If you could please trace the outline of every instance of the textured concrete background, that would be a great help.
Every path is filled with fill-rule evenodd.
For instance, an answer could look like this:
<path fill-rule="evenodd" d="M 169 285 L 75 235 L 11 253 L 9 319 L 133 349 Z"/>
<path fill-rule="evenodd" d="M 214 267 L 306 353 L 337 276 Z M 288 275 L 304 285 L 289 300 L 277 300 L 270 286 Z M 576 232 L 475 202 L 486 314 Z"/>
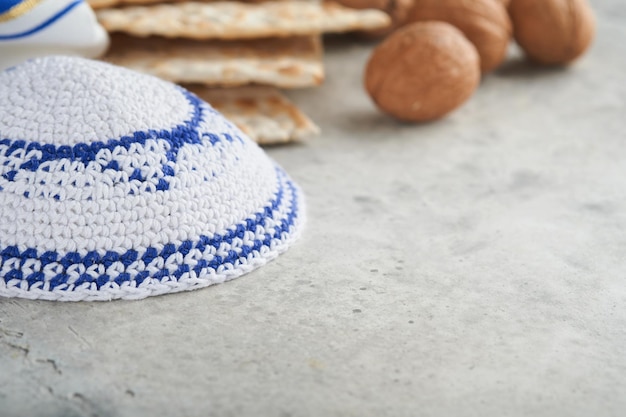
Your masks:
<path fill-rule="evenodd" d="M 0 416 L 280 416 L 619 416 L 626 410 L 626 76 L 626 8 L 622 0 L 595 0 L 600 32 L 592 53 L 568 71 L 533 69 L 514 57 L 504 69 L 484 80 L 482 88 L 467 106 L 444 121 L 423 126 L 400 126 L 376 112 L 360 88 L 361 72 L 370 47 L 336 40 L 328 45 L 328 82 L 321 89 L 291 94 L 323 126 L 324 136 L 305 145 L 268 150 L 300 183 L 308 195 L 309 225 L 302 240 L 289 252 L 261 270 L 230 283 L 198 291 L 131 302 L 64 304 L 0 299 Z"/>

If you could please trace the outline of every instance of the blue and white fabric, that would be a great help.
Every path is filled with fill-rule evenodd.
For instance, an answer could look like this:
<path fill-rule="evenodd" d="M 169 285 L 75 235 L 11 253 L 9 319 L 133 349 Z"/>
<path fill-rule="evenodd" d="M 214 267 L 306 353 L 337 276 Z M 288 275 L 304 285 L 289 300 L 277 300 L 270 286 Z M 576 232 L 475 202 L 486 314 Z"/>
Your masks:
<path fill-rule="evenodd" d="M 78 58 L 50 57 L 31 61 L 0 73 L 0 296 L 67 301 L 129 299 L 199 288 L 233 279 L 266 263 L 282 252 L 297 238 L 304 222 L 303 198 L 297 186 L 260 148 L 208 104 L 176 85 L 107 64 Z"/>
<path fill-rule="evenodd" d="M 33 58 L 51 55 L 67 55 L 94 58 L 101 56 L 106 50 L 109 44 L 108 35 L 102 26 L 98 24 L 95 14 L 89 5 L 83 0 L 0 0 L 0 70 L 11 67 Z"/>

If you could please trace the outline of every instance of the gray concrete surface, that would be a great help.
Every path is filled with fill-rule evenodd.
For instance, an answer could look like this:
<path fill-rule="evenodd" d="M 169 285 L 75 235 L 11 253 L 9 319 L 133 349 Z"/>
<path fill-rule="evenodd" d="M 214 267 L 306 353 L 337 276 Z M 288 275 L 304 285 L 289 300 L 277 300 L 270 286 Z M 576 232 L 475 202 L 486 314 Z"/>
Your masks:
<path fill-rule="evenodd" d="M 290 94 L 322 125 L 325 135 L 303 146 L 269 149 L 269 153 L 286 167 L 307 192 L 309 221 L 305 236 L 292 250 L 261 270 L 229 283 L 197 291 L 132 302 L 64 304 L 0 299 L 0 416 L 279 416 L 622 416 L 626 414 L 626 10 L 622 0 L 594 1 L 599 17 L 599 34 L 592 53 L 568 71 L 542 70 L 523 63 L 515 51 L 506 67 L 485 79 L 482 88 L 468 105 L 445 121 L 421 126 L 399 125 L 376 112 L 360 88 L 361 70 L 370 50 L 367 45 L 333 39 L 328 45 L 328 82 L 321 89 Z"/>

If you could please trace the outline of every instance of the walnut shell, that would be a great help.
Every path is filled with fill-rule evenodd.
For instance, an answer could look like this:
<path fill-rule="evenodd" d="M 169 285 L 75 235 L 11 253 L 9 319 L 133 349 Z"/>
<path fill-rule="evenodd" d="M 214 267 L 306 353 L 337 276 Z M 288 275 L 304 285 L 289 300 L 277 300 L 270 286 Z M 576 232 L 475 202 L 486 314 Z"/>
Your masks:
<path fill-rule="evenodd" d="M 449 23 L 461 30 L 477 49 L 481 59 L 481 70 L 485 73 L 497 68 L 505 59 L 512 33 L 511 21 L 501 0 L 416 0 L 408 20 L 410 22 L 437 20 Z"/>
<path fill-rule="evenodd" d="M 427 121 L 439 118 L 460 106 L 474 93 L 480 81 L 480 60 L 475 48 L 458 29 L 444 22 L 420 22 L 405 26 L 392 34 L 375 49 L 366 67 L 365 80 L 366 89 L 378 107 L 385 112 L 401 120 L 410 121 Z"/>
<path fill-rule="evenodd" d="M 332 0 L 344 6 L 356 9 L 377 9 L 386 12 L 391 18 L 392 22 L 389 27 L 382 29 L 365 32 L 364 34 L 370 37 L 382 37 L 391 33 L 396 29 L 406 23 L 409 13 L 414 5 L 414 0 Z"/>
<path fill-rule="evenodd" d="M 559 65 L 571 63 L 583 54 L 591 44 L 595 33 L 595 19 L 592 11 L 586 0 L 512 0 L 509 10 L 514 24 L 514 31 L 515 39 L 530 59 L 539 63 L 549 65 Z"/>

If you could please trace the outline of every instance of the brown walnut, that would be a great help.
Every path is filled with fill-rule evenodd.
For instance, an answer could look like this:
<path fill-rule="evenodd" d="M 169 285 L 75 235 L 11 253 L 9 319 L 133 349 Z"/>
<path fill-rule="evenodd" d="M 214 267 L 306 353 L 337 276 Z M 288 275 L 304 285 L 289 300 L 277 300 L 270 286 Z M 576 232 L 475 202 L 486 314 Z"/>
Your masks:
<path fill-rule="evenodd" d="M 481 59 L 481 70 L 485 73 L 493 70 L 501 64 L 505 59 L 512 33 L 511 22 L 502 0 L 415 0 L 415 4 L 409 16 L 408 22 L 436 20 L 447 22 L 461 30 L 477 49 Z"/>
<path fill-rule="evenodd" d="M 457 28 L 443 22 L 419 22 L 400 28 L 381 43 L 374 51 L 367 65 L 365 75 L 365 84 L 366 90 L 380 109 L 398 119 L 406 121 L 427 121 L 439 118 L 455 109 L 465 102 L 475 92 L 480 80 L 480 61 L 476 49 Z"/>
<path fill-rule="evenodd" d="M 531 60 L 545 65 L 561 65 L 570 63 L 582 55 L 589 48 L 595 33 L 595 19 L 592 11 L 586 0 L 512 0 L 509 9 L 514 25 L 514 35 L 517 42 Z"/>

